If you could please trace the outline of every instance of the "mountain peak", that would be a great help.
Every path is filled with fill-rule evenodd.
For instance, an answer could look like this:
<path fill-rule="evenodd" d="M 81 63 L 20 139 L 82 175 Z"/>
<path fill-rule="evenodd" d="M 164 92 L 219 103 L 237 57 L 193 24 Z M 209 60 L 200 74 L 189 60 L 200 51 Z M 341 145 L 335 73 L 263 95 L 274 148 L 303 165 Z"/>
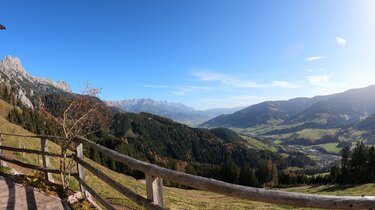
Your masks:
<path fill-rule="evenodd" d="M 17 57 L 15 57 L 8 55 L 1 61 L 0 61 L 3 65 L 5 67 L 4 70 L 6 70 L 8 74 L 15 75 L 13 74 L 19 73 L 23 76 L 25 77 L 29 77 L 28 73 L 27 73 L 23 67 L 19 58 Z"/>
<path fill-rule="evenodd" d="M 39 96 L 48 93 L 52 93 L 58 91 L 72 92 L 66 83 L 62 81 L 55 81 L 48 79 L 43 78 L 35 77 L 27 73 L 21 63 L 19 58 L 8 55 L 2 60 L 0 60 L 0 83 L 1 83 L 10 90 L 11 89 L 15 90 L 14 94 L 17 99 L 21 101 L 25 105 L 33 109 L 34 105 L 33 103 L 38 103 L 40 100 Z"/>
<path fill-rule="evenodd" d="M 44 85 L 50 85 L 67 92 L 71 92 L 70 88 L 66 82 L 60 80 L 56 81 L 44 78 L 32 76 L 28 74 L 22 65 L 20 60 L 18 57 L 10 56 L 12 55 L 8 55 L 2 60 L 0 60 L 0 65 L 3 67 L 2 70 L 8 77 L 13 79 L 17 78 L 23 81 L 25 78 L 31 82 L 31 83 L 36 84 L 36 83 Z"/>

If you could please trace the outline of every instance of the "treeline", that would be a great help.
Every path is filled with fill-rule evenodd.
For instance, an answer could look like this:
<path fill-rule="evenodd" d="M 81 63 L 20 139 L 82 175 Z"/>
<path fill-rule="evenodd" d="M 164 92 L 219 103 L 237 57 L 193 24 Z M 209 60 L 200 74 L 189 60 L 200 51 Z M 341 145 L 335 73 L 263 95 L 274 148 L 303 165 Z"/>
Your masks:
<path fill-rule="evenodd" d="M 9 113 L 7 118 L 9 122 L 16 124 L 29 131 L 36 134 L 56 135 L 60 135 L 62 134 L 61 130 L 57 124 L 48 120 L 36 109 L 32 109 L 22 105 L 20 106 L 14 107 Z"/>
<path fill-rule="evenodd" d="M 235 162 L 231 160 L 226 161 L 225 163 L 218 166 L 202 167 L 192 165 L 188 166 L 185 172 L 192 174 L 215 179 L 227 182 L 246 186 L 257 187 L 272 187 L 278 185 L 278 172 L 276 164 L 272 160 L 262 160 L 257 163 L 255 167 L 251 168 L 249 165 L 239 166 Z"/>
<path fill-rule="evenodd" d="M 284 185 L 318 184 L 356 184 L 375 183 L 375 146 L 367 146 L 362 142 L 358 142 L 355 147 L 351 150 L 351 146 L 345 146 L 342 151 L 342 156 L 341 163 L 331 168 L 330 173 L 325 175 L 315 175 L 309 176 L 305 174 L 301 171 L 289 171 L 281 173 L 279 177 L 279 184 Z"/>
<path fill-rule="evenodd" d="M 288 187 L 304 185 L 322 185 L 330 183 L 333 183 L 330 178 L 330 175 L 328 174 L 307 175 L 306 175 L 303 170 L 289 170 L 291 171 L 286 171 L 279 174 L 279 187 Z"/>
<path fill-rule="evenodd" d="M 188 163 L 178 160 L 168 159 L 167 161 L 154 163 L 160 166 L 174 170 L 191 174 L 223 181 L 230 183 L 254 187 L 273 187 L 278 185 L 278 172 L 276 164 L 271 160 L 262 160 L 257 163 L 255 167 L 250 167 L 249 165 L 239 166 L 231 159 L 222 164 Z M 91 149 L 86 151 L 89 157 L 102 165 L 118 172 L 133 176 L 138 179 L 143 179 L 144 175 L 142 172 L 134 170 L 109 158 L 101 153 Z M 165 185 L 184 188 L 185 187 L 165 180 Z M 139 156 L 139 153 L 136 153 L 131 156 L 135 156 L 142 160 Z M 132 149 L 128 149 L 128 151 L 135 151 Z M 129 152 L 121 152 L 126 154 Z"/>
<path fill-rule="evenodd" d="M 39 134 L 44 134 L 59 135 L 61 130 L 57 125 L 52 122 L 48 121 L 37 109 L 32 109 L 23 105 L 21 101 L 13 93 L 18 91 L 10 85 L 5 85 L 2 83 L 0 83 L 0 98 L 14 107 L 9 113 L 7 117 L 8 121 L 12 123 L 20 125 L 23 128 L 34 133 Z"/>
<path fill-rule="evenodd" d="M 342 153 L 342 157 L 341 164 L 331 168 L 331 172 L 330 174 L 332 182 L 339 183 L 343 183 L 362 184 L 371 182 L 375 183 L 375 146 L 367 146 L 362 142 L 358 142 L 356 146 L 351 151 L 349 146 L 344 147 Z"/>
<path fill-rule="evenodd" d="M 0 83 L 0 99 L 1 99 L 12 105 L 17 106 L 15 105 L 19 104 L 19 100 L 17 98 L 13 93 L 14 90 L 12 89 L 10 85 L 5 85 L 2 83 Z"/>

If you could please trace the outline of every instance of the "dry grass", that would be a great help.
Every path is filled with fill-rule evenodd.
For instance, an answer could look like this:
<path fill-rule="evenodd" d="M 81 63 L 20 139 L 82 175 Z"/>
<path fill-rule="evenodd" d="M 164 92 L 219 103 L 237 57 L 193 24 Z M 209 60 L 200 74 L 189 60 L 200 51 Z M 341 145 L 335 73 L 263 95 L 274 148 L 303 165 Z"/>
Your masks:
<path fill-rule="evenodd" d="M 6 102 L 4 100 L 0 99 L 0 115 L 4 117 L 7 117 L 9 113 L 13 108 L 13 106 L 12 106 Z"/>

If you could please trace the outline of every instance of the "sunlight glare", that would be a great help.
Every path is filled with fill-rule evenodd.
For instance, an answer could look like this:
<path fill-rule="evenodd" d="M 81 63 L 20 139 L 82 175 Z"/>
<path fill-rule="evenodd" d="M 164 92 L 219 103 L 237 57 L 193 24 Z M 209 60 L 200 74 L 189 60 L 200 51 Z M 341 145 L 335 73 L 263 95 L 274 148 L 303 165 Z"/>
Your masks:
<path fill-rule="evenodd" d="M 371 23 L 375 23 L 375 1 L 373 0 L 367 0 L 364 6 L 366 18 L 368 18 Z"/>

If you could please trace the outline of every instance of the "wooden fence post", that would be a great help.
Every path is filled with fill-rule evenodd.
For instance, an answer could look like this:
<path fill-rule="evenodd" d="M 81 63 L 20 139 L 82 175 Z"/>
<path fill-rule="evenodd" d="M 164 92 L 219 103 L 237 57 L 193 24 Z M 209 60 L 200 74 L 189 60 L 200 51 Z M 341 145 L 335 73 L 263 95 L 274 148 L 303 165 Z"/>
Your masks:
<path fill-rule="evenodd" d="M 81 143 L 77 144 L 75 143 L 76 150 L 76 154 L 78 158 L 84 159 L 83 150 L 83 144 Z M 81 180 L 85 181 L 85 174 L 84 167 L 78 163 L 77 162 L 77 167 L 78 175 Z M 86 197 L 87 199 L 91 199 L 91 195 L 90 194 L 81 183 L 80 185 L 80 189 L 82 193 L 82 195 Z"/>
<path fill-rule="evenodd" d="M 0 136 L 0 147 L 2 145 L 3 137 L 1 133 Z M 4 167 L 5 164 L 4 164 L 3 160 L 0 160 L 0 167 Z M 0 157 L 2 155 L 2 151 L 0 148 Z"/>
<path fill-rule="evenodd" d="M 145 174 L 146 184 L 147 194 L 147 198 L 157 205 L 164 207 L 163 190 L 163 182 L 162 178 L 151 176 L 147 174 Z"/>
<path fill-rule="evenodd" d="M 48 140 L 45 138 L 41 138 L 41 151 L 44 152 L 48 152 Z M 50 168 L 50 161 L 48 156 L 43 153 L 42 156 L 43 167 L 48 168 Z M 50 182 L 54 182 L 52 175 L 52 173 L 46 172 L 45 173 L 45 178 Z"/>

